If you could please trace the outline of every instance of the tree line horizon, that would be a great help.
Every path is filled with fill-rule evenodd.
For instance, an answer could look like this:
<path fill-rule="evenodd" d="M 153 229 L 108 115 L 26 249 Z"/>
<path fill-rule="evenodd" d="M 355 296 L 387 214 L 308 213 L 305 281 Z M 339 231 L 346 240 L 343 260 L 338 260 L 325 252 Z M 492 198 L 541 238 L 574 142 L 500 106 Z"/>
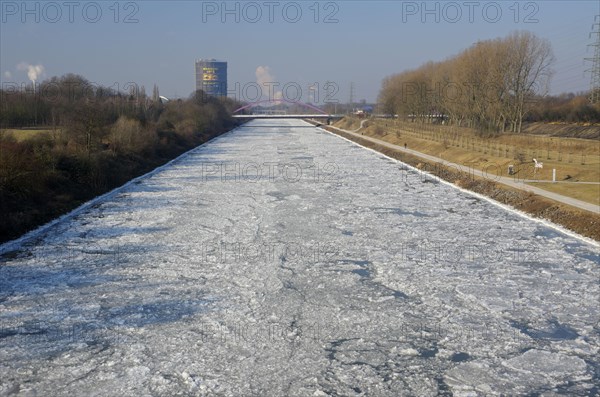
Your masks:
<path fill-rule="evenodd" d="M 503 38 L 481 41 L 443 61 L 430 61 L 414 69 L 405 71 L 386 77 L 383 81 L 378 100 L 382 112 L 424 122 L 439 120 L 455 125 L 479 129 L 483 131 L 521 133 L 524 122 L 546 121 L 577 122 L 600 122 L 600 107 L 596 104 L 591 104 L 584 94 L 563 94 L 556 96 L 548 95 L 551 78 L 553 73 L 552 64 L 555 60 L 550 42 L 527 31 L 516 31 Z"/>

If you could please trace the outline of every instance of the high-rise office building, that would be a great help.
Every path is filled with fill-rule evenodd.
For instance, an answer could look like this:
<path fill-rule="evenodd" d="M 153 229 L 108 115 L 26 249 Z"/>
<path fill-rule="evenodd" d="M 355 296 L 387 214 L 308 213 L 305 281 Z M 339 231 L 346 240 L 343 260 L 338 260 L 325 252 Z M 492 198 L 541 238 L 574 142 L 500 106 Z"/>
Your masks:
<path fill-rule="evenodd" d="M 206 94 L 214 96 L 227 96 L 227 62 L 221 62 L 214 59 L 204 60 L 206 59 L 196 60 L 195 66 L 196 82 L 196 90 L 203 90 Z"/>

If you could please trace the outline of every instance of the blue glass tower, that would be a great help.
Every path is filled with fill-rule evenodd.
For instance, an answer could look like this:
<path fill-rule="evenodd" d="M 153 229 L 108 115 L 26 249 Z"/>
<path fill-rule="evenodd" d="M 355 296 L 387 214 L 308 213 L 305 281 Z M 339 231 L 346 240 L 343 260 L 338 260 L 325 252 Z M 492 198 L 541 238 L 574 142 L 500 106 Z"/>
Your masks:
<path fill-rule="evenodd" d="M 214 59 L 206 60 L 202 59 L 196 61 L 195 65 L 196 83 L 196 90 L 203 90 L 206 94 L 218 97 L 221 96 L 227 96 L 227 62 L 221 62 Z"/>

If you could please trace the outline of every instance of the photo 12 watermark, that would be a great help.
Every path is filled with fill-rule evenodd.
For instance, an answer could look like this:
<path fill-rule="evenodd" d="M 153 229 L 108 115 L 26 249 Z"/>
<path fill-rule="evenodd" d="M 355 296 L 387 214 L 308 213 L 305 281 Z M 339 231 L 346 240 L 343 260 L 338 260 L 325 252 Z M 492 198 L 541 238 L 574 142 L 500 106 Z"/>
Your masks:
<path fill-rule="evenodd" d="M 265 1 L 260 2 L 252 1 L 203 1 L 201 4 L 202 12 L 201 19 L 202 23 L 246 23 L 250 24 L 261 23 L 290 23 L 294 24 L 303 21 L 311 22 L 315 24 L 321 23 L 326 24 L 332 24 L 339 23 L 338 15 L 340 10 L 340 6 L 338 2 L 293 2 Z"/>
<path fill-rule="evenodd" d="M 399 91 L 400 95 L 398 99 L 400 104 L 408 105 L 422 103 L 429 101 L 433 103 L 456 104 L 462 103 L 472 105 L 476 103 L 482 103 L 488 105 L 505 103 L 506 99 L 504 95 L 505 87 L 502 82 L 495 82 L 491 81 L 483 82 L 457 81 L 450 81 L 430 83 L 411 81 L 401 82 Z M 539 101 L 539 96 L 547 94 L 548 87 L 544 84 L 536 81 L 532 81 L 522 87 L 523 97 L 524 103 L 535 103 Z"/>
<path fill-rule="evenodd" d="M 501 2 L 491 1 L 448 1 L 403 1 L 401 5 L 402 9 L 401 14 L 402 23 L 416 22 L 421 23 L 447 23 L 451 24 L 460 23 L 489 23 L 512 22 L 516 24 L 533 24 L 539 22 L 540 7 L 538 2 L 526 1 Z"/>
<path fill-rule="evenodd" d="M 28 345 L 43 344 L 55 344 L 59 343 L 68 344 L 79 344 L 84 343 L 89 345 L 104 344 L 114 345 L 128 343 L 131 339 L 127 332 L 126 328 L 116 325 L 111 325 L 101 322 L 93 320 L 70 322 L 34 320 L 32 321 L 24 321 L 12 323 L 8 321 L 0 325 L 0 334 L 5 338 L 10 336 L 22 338 L 23 342 Z M 0 339 L 0 347 L 3 344 L 1 338 Z M 3 343 L 9 343 L 5 339 Z"/>
<path fill-rule="evenodd" d="M 84 99 L 88 102 L 99 101 L 103 101 L 108 96 L 122 96 L 139 99 L 146 96 L 145 89 L 134 81 L 120 82 L 114 82 L 109 85 L 104 85 L 99 83 L 78 79 L 52 79 L 41 82 L 34 80 L 27 82 L 5 81 L 1 82 L 0 99 L 9 99 L 12 97 L 33 97 L 38 100 L 42 100 L 51 103 L 57 103 L 62 101 L 71 102 Z"/>
<path fill-rule="evenodd" d="M 304 265 L 312 265 L 339 260 L 344 256 L 339 247 L 332 243 L 321 241 L 310 242 L 306 241 L 262 241 L 252 242 L 220 241 L 216 242 L 206 241 L 194 246 L 195 258 L 203 264 L 232 264 L 236 263 L 271 264 L 278 264 L 282 263 Z"/>
<path fill-rule="evenodd" d="M 402 241 L 399 246 L 400 254 L 397 259 L 404 263 L 430 263 L 456 265 L 478 264 L 485 266 L 498 263 L 527 264 L 535 263 L 541 260 L 541 248 L 534 243 L 481 237 L 479 241 L 464 242 L 452 240 L 428 240 Z"/>
<path fill-rule="evenodd" d="M 249 102 L 255 102 L 259 101 L 272 102 L 278 101 L 293 102 L 305 101 L 315 103 L 336 103 L 340 101 L 335 97 L 339 92 L 339 85 L 331 80 L 324 83 L 316 82 L 306 84 L 303 88 L 302 83 L 294 82 L 281 82 L 271 81 L 258 83 L 254 82 L 243 83 L 238 82 L 234 83 L 232 88 L 228 89 L 228 96 L 240 101 Z"/>
<path fill-rule="evenodd" d="M 213 182 L 252 183 L 281 181 L 287 183 L 297 183 L 301 182 L 310 183 L 327 183 L 335 181 L 337 175 L 339 175 L 339 167 L 337 163 L 331 162 L 322 164 L 310 162 L 303 163 L 298 162 L 203 162 L 201 164 L 199 175 L 203 182 Z"/>
<path fill-rule="evenodd" d="M 226 322 L 210 322 L 206 321 L 201 323 L 199 329 L 200 336 L 199 341 L 203 344 L 216 343 L 220 344 L 227 343 L 250 345 L 281 344 L 288 346 L 290 343 L 296 345 L 322 343 L 334 337 L 338 331 L 336 324 L 322 323 L 315 322 L 311 323 L 301 324 L 294 322 L 290 323 L 270 322 L 261 323 L 253 321 L 246 322 L 240 321 L 228 323 Z"/>
<path fill-rule="evenodd" d="M 399 329 L 393 330 L 399 334 L 399 341 L 412 343 L 419 342 L 430 342 L 445 341 L 448 343 L 458 343 L 468 345 L 477 341 L 490 343 L 505 342 L 519 345 L 523 345 L 532 343 L 531 339 L 518 328 L 502 324 L 483 322 L 476 324 L 470 323 L 466 324 L 459 320 L 451 320 L 443 324 L 432 321 L 424 321 L 406 322 L 401 324 Z"/>
<path fill-rule="evenodd" d="M 51 268 L 56 267 L 61 268 L 66 266 L 77 268 L 77 267 L 90 268 L 94 266 L 113 265 L 123 265 L 127 260 L 123 246 L 117 241 L 105 240 L 103 241 L 91 239 L 78 242 L 67 242 L 63 244 L 45 244 L 38 247 L 34 253 L 37 263 L 41 266 Z"/>
<path fill-rule="evenodd" d="M 262 78 L 261 81 L 241 82 L 237 81 L 232 83 L 210 81 L 205 86 L 205 80 L 196 87 L 202 91 L 202 100 L 207 100 L 213 95 L 209 92 L 219 92 L 231 99 L 239 102 L 248 104 L 247 109 L 262 104 L 277 104 L 281 103 L 296 104 L 307 104 L 314 106 L 340 103 L 338 96 L 340 91 L 339 84 L 333 81 L 328 80 L 323 82 L 315 81 L 314 82 L 278 81 L 271 80 L 265 81 Z"/>
<path fill-rule="evenodd" d="M 0 1 L 0 20 L 4 23 L 49 23 L 53 24 L 60 23 L 89 23 L 110 22 L 118 24 L 134 24 L 139 23 L 139 17 L 140 7 L 139 2 L 125 1 L 102 1 L 98 2 L 62 1 L 57 2 L 53 1 Z"/>

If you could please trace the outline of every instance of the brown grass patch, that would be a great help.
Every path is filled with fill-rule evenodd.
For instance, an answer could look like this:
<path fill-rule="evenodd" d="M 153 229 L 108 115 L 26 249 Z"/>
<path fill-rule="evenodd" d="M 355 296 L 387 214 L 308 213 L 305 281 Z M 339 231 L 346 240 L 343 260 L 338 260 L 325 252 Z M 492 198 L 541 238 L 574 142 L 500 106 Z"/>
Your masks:
<path fill-rule="evenodd" d="M 576 208 L 527 192 L 496 183 L 486 179 L 474 179 L 466 173 L 431 163 L 415 156 L 385 147 L 355 136 L 328 127 L 324 127 L 329 131 L 408 164 L 417 167 L 434 170 L 435 175 L 447 181 L 453 182 L 462 187 L 472 191 L 486 196 L 538 218 L 547 220 L 587 237 L 600 241 L 600 215 Z"/>

